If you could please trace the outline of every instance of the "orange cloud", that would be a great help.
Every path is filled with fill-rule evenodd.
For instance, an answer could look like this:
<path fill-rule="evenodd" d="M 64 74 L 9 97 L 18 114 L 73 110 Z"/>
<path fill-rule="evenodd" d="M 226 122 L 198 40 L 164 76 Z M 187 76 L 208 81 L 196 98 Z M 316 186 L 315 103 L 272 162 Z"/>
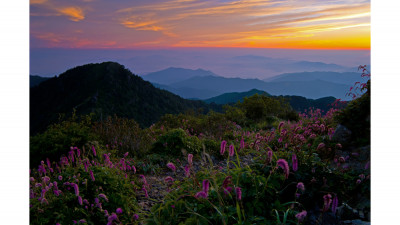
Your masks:
<path fill-rule="evenodd" d="M 126 21 L 121 22 L 121 24 L 128 28 L 132 28 L 138 30 L 146 30 L 157 31 L 162 30 L 164 29 L 160 26 L 155 25 L 156 23 L 156 21 L 152 21 L 138 22 L 126 20 Z"/>
<path fill-rule="evenodd" d="M 58 34 L 50 32 L 46 33 L 37 33 L 35 32 L 31 34 L 36 38 L 40 39 L 47 42 L 47 46 L 52 47 L 57 47 L 61 46 L 69 48 L 106 48 L 113 47 L 117 45 L 117 41 L 107 41 L 99 40 L 95 38 L 88 38 L 83 36 L 81 37 L 71 34 Z"/>
<path fill-rule="evenodd" d="M 86 18 L 85 17 L 83 10 L 79 7 L 68 7 L 64 8 L 58 9 L 58 13 L 59 12 L 64 15 L 68 16 L 70 20 L 77 22 L 82 20 Z"/>
<path fill-rule="evenodd" d="M 43 4 L 48 1 L 46 0 L 30 0 L 30 4 Z"/>

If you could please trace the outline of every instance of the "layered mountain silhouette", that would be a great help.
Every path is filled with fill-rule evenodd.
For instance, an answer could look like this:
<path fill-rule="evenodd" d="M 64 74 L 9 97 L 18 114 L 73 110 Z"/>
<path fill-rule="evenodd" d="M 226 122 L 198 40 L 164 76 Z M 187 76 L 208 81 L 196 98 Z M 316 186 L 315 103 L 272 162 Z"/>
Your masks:
<path fill-rule="evenodd" d="M 259 90 L 255 89 L 252 89 L 246 92 L 235 92 L 227 93 L 220 95 L 204 100 L 204 101 L 208 103 L 225 104 L 235 103 L 239 101 L 242 101 L 245 97 L 249 97 L 255 95 L 255 94 L 267 96 L 271 96 L 271 95 L 264 91 Z"/>
<path fill-rule="evenodd" d="M 302 112 L 307 109 L 312 108 L 318 108 L 324 111 L 324 112 L 328 111 L 336 100 L 333 96 L 316 99 L 308 99 L 304 97 L 300 96 L 287 95 L 285 96 L 272 96 L 266 92 L 257 89 L 253 89 L 246 92 L 238 92 L 226 93 L 209 99 L 203 100 L 208 103 L 225 104 L 233 104 L 238 102 L 238 101 L 242 102 L 245 97 L 249 97 L 255 94 L 267 96 L 275 98 L 284 98 L 290 105 L 295 111 Z"/>
<path fill-rule="evenodd" d="M 254 55 L 244 55 L 240 56 L 233 57 L 234 63 L 235 63 L 234 68 L 243 66 L 248 67 L 250 66 L 254 68 L 262 68 L 267 71 L 273 75 L 275 74 L 293 72 L 306 71 L 310 72 L 315 71 L 324 71 L 347 72 L 353 70 L 350 68 L 335 64 L 330 64 L 321 62 L 305 61 L 299 61 L 290 59 L 280 58 L 276 58 Z"/>
<path fill-rule="evenodd" d="M 210 71 L 199 69 L 195 70 L 180 68 L 171 67 L 164 70 L 159 71 L 147 74 L 148 75 L 143 76 L 144 79 L 153 83 L 156 83 L 162 85 L 167 85 L 194 77 L 214 76 L 218 76 L 217 75 Z"/>
<path fill-rule="evenodd" d="M 30 129 L 32 134 L 42 131 L 51 123 L 57 122 L 60 114 L 70 115 L 74 108 L 78 114 L 84 114 L 95 113 L 98 119 L 114 115 L 134 119 L 142 126 L 148 126 L 152 124 L 165 114 L 170 113 L 180 113 L 190 109 L 202 109 L 206 112 L 211 109 L 216 111 L 220 111 L 221 107 L 214 104 L 209 105 L 201 101 L 196 101 L 184 99 L 167 91 L 156 88 L 149 82 L 145 81 L 140 77 L 133 74 L 123 66 L 117 63 L 111 62 L 103 62 L 105 63 L 89 64 L 76 67 L 72 69 L 68 70 L 57 77 L 51 78 L 42 82 L 38 85 L 30 88 Z"/>
<path fill-rule="evenodd" d="M 337 72 L 320 72 L 316 71 L 318 72 L 312 72 L 290 73 L 286 73 L 270 78 L 265 79 L 262 81 L 271 82 L 286 82 L 309 81 L 313 81 L 318 80 L 347 85 L 353 85 L 354 83 L 363 79 L 360 75 L 362 73 L 348 72 L 339 73 Z"/>
<path fill-rule="evenodd" d="M 362 80 L 360 73 L 350 72 L 315 72 L 287 73 L 276 76 L 265 80 L 236 78 L 228 78 L 216 75 L 207 75 L 213 72 L 202 70 L 197 70 L 181 69 L 177 80 L 173 80 L 178 76 L 171 75 L 170 71 L 177 70 L 176 68 L 161 71 L 154 73 L 158 76 L 152 76 L 152 83 L 157 87 L 174 93 L 184 98 L 191 99 L 201 99 L 205 100 L 225 93 L 236 92 L 245 92 L 254 89 L 262 90 L 272 95 L 291 95 L 302 96 L 306 98 L 315 99 L 331 96 L 346 100 L 350 100 L 346 95 L 352 85 L 356 82 Z M 142 77 L 147 80 L 147 75 Z M 185 78 L 185 73 L 189 75 Z"/>

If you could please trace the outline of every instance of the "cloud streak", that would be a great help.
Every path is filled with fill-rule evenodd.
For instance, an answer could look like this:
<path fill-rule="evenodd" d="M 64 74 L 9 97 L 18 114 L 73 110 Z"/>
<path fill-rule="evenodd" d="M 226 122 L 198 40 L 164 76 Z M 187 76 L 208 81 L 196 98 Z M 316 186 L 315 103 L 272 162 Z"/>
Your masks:
<path fill-rule="evenodd" d="M 77 22 L 82 20 L 86 18 L 85 17 L 84 13 L 82 9 L 78 7 L 68 7 L 64 8 L 56 9 L 63 15 L 68 16 L 70 20 Z"/>
<path fill-rule="evenodd" d="M 332 37 L 332 43 L 334 37 L 344 40 L 349 31 L 358 33 L 365 38 L 369 36 L 370 18 L 370 2 L 359 0 L 338 1 L 306 0 L 301 1 L 287 0 L 237 0 L 233 1 L 219 0 L 167 0 L 129 1 L 117 0 L 113 1 L 99 0 L 93 1 L 63 0 L 57 1 L 57 6 L 53 1 L 33 0 L 31 4 L 31 15 L 38 19 L 31 22 L 34 24 L 49 23 L 49 27 L 56 27 L 55 22 L 45 22 L 39 19 L 40 16 L 51 15 L 64 16 L 77 24 L 69 29 L 84 29 L 90 26 L 93 33 L 93 39 L 100 39 L 107 36 L 107 40 L 101 40 L 105 43 L 112 41 L 119 47 L 136 45 L 132 43 L 156 43 L 160 46 L 201 46 L 250 47 L 254 46 L 265 47 L 275 47 L 276 43 L 269 40 L 282 39 L 279 43 L 286 41 L 290 43 L 297 41 L 301 43 L 311 43 L 315 37 L 328 37 L 331 32 L 336 32 Z M 369 42 L 363 42 L 363 45 L 356 48 L 369 49 Z M 116 35 L 98 35 L 106 31 L 112 32 Z M 55 30 L 46 30 L 43 25 L 43 31 L 56 33 Z M 320 41 L 315 48 L 321 48 Z M 306 46 L 312 48 L 312 43 Z"/>

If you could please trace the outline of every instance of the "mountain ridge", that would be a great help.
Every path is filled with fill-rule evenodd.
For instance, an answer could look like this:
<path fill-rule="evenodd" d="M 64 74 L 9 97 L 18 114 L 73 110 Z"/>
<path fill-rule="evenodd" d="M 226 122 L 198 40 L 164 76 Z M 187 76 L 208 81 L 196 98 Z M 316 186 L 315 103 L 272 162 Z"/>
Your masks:
<path fill-rule="evenodd" d="M 68 70 L 58 76 L 47 80 L 34 87 L 30 88 L 30 108 L 31 134 L 44 130 L 50 124 L 56 122 L 60 114 L 70 114 L 74 108 L 78 114 L 83 115 L 91 113 L 95 113 L 98 117 L 103 117 L 115 115 L 122 117 L 131 118 L 135 120 L 143 127 L 148 126 L 152 124 L 165 114 L 169 113 L 173 114 L 183 112 L 189 109 L 198 109 L 203 108 L 206 112 L 211 109 L 218 111 L 220 109 L 215 105 L 209 105 L 201 101 L 187 100 L 167 91 L 155 88 L 151 83 L 132 73 L 122 65 L 114 62 L 104 62 L 78 66 Z"/>

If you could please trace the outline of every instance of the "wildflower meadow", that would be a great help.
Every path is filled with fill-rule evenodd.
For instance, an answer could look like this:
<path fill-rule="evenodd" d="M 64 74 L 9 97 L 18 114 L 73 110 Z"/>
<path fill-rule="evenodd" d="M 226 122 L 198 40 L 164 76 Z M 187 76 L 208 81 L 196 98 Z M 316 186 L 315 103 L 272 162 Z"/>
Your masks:
<path fill-rule="evenodd" d="M 341 106 L 336 105 L 326 112 L 313 108 L 289 117 L 282 113 L 284 106 L 268 111 L 260 117 L 245 110 L 250 104 L 255 110 L 259 104 L 251 101 L 259 96 L 247 97 L 244 102 L 229 107 L 222 113 L 165 115 L 159 121 L 148 128 L 141 128 L 132 120 L 114 117 L 101 121 L 95 121 L 88 117 L 84 120 L 71 119 L 52 126 L 43 133 L 31 137 L 31 161 L 29 194 L 30 200 L 30 224 L 225 224 L 338 224 L 347 220 L 370 220 L 370 166 L 369 133 L 368 112 L 359 109 L 369 108 L 369 83 L 355 85 L 360 94 L 349 102 L 341 102 Z M 348 132 L 339 132 L 341 126 L 345 126 Z M 368 71 L 361 67 L 364 76 Z"/>

